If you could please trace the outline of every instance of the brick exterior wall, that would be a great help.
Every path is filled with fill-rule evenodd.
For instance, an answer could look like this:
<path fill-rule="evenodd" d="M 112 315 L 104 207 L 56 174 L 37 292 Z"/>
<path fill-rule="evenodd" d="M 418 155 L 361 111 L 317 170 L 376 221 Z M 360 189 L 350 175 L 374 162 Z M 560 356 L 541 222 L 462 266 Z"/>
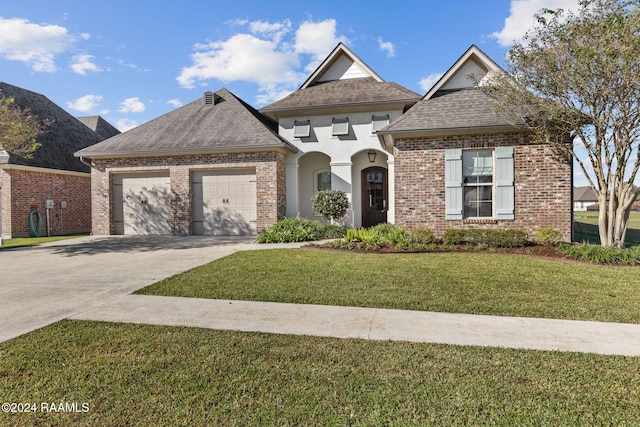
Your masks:
<path fill-rule="evenodd" d="M 169 171 L 171 186 L 171 226 L 173 234 L 192 234 L 192 200 L 193 192 L 191 182 L 191 173 L 200 170 L 256 169 L 257 221 L 257 232 L 273 225 L 279 218 L 285 216 L 286 206 L 285 153 L 277 151 L 262 152 L 230 153 L 173 156 L 124 158 L 120 159 L 94 159 L 92 170 L 92 233 L 102 235 L 115 233 L 112 196 L 113 186 L 113 174 L 126 173 Z"/>
<path fill-rule="evenodd" d="M 25 237 L 30 235 L 29 224 L 29 212 L 34 209 L 38 210 L 42 219 L 42 226 L 41 235 L 46 237 L 47 233 L 45 200 L 50 199 L 54 201 L 54 208 L 50 210 L 50 229 L 52 235 L 57 235 L 87 232 L 91 230 L 91 179 L 89 174 L 46 171 L 39 171 L 34 168 L 10 168 L 0 170 L 0 186 L 2 190 L 2 234 L 6 237 Z M 66 202 L 67 208 L 60 207 L 62 201 Z"/>
<path fill-rule="evenodd" d="M 570 158 L 548 145 L 539 145 L 531 143 L 529 135 L 522 133 L 501 133 L 396 139 L 394 151 L 395 163 L 395 223 L 408 229 L 423 226 L 429 227 L 436 235 L 441 236 L 448 228 L 482 228 L 523 230 L 532 238 L 539 227 L 552 227 L 559 230 L 565 240 L 571 240 L 572 224 L 572 163 Z M 455 148 L 494 148 L 501 146 L 514 146 L 515 220 L 498 220 L 493 219 L 471 220 L 445 220 L 445 168 L 444 149 Z"/>

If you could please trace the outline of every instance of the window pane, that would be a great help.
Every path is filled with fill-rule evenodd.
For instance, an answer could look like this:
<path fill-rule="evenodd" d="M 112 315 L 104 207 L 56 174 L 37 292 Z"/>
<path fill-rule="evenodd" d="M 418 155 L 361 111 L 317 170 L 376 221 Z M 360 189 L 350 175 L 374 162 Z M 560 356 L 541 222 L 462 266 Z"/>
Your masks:
<path fill-rule="evenodd" d="M 389 115 L 375 115 L 373 116 L 372 117 L 372 132 L 376 132 L 384 127 L 389 124 Z"/>
<path fill-rule="evenodd" d="M 331 190 L 331 173 L 329 172 L 322 172 L 317 174 L 317 191 Z"/>
<path fill-rule="evenodd" d="M 309 137 L 310 135 L 310 120 L 297 120 L 295 121 L 294 122 L 294 137 L 298 137 L 300 138 L 305 137 Z"/>
<path fill-rule="evenodd" d="M 463 153 L 463 168 L 464 182 L 466 183 L 493 182 L 493 150 L 465 150 Z"/>
<path fill-rule="evenodd" d="M 335 135 L 348 135 L 349 133 L 349 123 L 348 118 L 334 118 L 332 122 L 332 134 Z"/>
<path fill-rule="evenodd" d="M 464 188 L 464 198 L 463 213 L 464 217 L 469 217 L 473 218 L 478 217 L 493 217 L 492 186 L 472 186 Z"/>

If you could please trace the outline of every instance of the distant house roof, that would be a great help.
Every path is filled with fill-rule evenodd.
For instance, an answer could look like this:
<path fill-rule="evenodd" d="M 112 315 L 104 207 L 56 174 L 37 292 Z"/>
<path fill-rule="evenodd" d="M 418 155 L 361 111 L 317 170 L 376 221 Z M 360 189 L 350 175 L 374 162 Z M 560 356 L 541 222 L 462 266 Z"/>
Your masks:
<path fill-rule="evenodd" d="M 584 186 L 580 187 L 573 187 L 573 198 L 575 202 L 597 202 L 598 200 L 595 194 L 590 186 Z"/>
<path fill-rule="evenodd" d="M 9 96 L 15 99 L 15 105 L 24 108 L 29 108 L 32 114 L 40 120 L 49 119 L 52 123 L 45 132 L 35 139 L 42 145 L 33 153 L 32 159 L 25 159 L 10 152 L 6 163 L 11 164 L 81 172 L 89 172 L 90 168 L 73 156 L 74 152 L 104 140 L 101 136 L 84 125 L 74 117 L 43 95 L 15 86 L 0 81 L 0 96 Z"/>
<path fill-rule="evenodd" d="M 214 93 L 208 92 L 201 98 L 119 135 L 75 153 L 77 157 L 99 158 L 162 155 L 188 153 L 224 152 L 246 150 L 286 149 L 293 152 L 298 150 L 277 134 L 278 125 L 224 88 Z"/>
<path fill-rule="evenodd" d="M 99 116 L 86 116 L 82 117 L 77 117 L 78 120 L 102 137 L 103 139 L 107 139 L 120 133 L 121 133 L 118 129 L 113 126 L 108 122 Z"/>

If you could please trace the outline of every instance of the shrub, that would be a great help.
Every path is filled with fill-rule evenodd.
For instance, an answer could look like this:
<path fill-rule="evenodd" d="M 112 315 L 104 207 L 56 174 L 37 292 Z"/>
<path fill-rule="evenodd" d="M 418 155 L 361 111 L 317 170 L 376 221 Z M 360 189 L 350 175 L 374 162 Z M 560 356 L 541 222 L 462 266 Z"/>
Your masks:
<path fill-rule="evenodd" d="M 327 220 L 333 221 L 342 219 L 346 214 L 349 207 L 348 199 L 345 192 L 338 190 L 324 190 L 315 193 L 311 199 L 313 212 L 317 215 L 321 216 Z"/>
<path fill-rule="evenodd" d="M 370 246 L 380 246 L 380 236 L 372 229 L 359 228 L 357 229 L 347 229 L 346 233 L 344 238 L 345 242 L 361 242 L 365 243 Z"/>
<path fill-rule="evenodd" d="M 591 263 L 602 264 L 619 264 L 640 265 L 640 245 L 625 248 L 611 247 L 603 247 L 599 245 L 586 244 L 578 245 L 571 245 L 565 244 L 560 246 L 560 252 L 567 256 L 587 261 Z"/>
<path fill-rule="evenodd" d="M 537 229 L 535 239 L 536 243 L 547 246 L 556 246 L 562 242 L 562 236 L 559 230 L 551 227 L 543 227 Z"/>
<path fill-rule="evenodd" d="M 297 242 L 312 241 L 324 238 L 339 238 L 343 236 L 345 232 L 344 227 L 326 224 L 322 224 L 318 221 L 297 217 L 293 218 L 287 218 L 279 221 L 271 227 L 260 232 L 256 241 L 258 243 L 280 243 Z"/>
<path fill-rule="evenodd" d="M 410 243 L 418 245 L 429 245 L 437 242 L 437 240 L 432 230 L 426 227 L 420 227 L 412 229 L 409 233 L 409 239 Z"/>
<path fill-rule="evenodd" d="M 527 233 L 517 230 L 470 229 L 449 229 L 444 233 L 443 242 L 446 245 L 472 244 L 486 246 L 492 248 L 507 248 L 522 247 L 528 244 Z"/>

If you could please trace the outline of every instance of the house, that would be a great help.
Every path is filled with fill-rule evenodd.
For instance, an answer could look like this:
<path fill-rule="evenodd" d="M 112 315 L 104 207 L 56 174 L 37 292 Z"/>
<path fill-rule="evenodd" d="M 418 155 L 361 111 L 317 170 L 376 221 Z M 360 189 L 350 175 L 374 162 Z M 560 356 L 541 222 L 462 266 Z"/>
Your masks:
<path fill-rule="evenodd" d="M 388 222 L 411 228 L 425 225 L 441 235 L 448 228 L 495 228 L 518 229 L 533 235 L 538 227 L 556 227 L 568 241 L 571 237 L 572 208 L 571 203 L 572 173 L 571 160 L 549 146 L 533 143 L 530 133 L 522 126 L 511 124 L 495 112 L 492 100 L 475 86 L 475 82 L 502 70 L 475 45 L 468 49 L 425 96 L 384 80 L 341 42 L 294 93 L 257 111 L 224 88 L 122 134 L 77 152 L 76 156 L 92 163 L 93 232 L 100 234 L 156 233 L 203 234 L 254 234 L 284 216 L 314 217 L 310 199 L 317 190 L 339 189 L 346 193 L 352 206 L 344 221 L 347 226 L 358 227 Z"/>
<path fill-rule="evenodd" d="M 12 97 L 16 106 L 23 108 L 29 108 L 32 114 L 41 120 L 49 119 L 51 123 L 43 134 L 36 139 L 41 145 L 33 154 L 32 158 L 27 159 L 0 149 L 0 235 L 4 238 L 30 236 L 29 218 L 32 211 L 36 210 L 40 215 L 43 225 L 41 233 L 60 234 L 87 232 L 91 231 L 91 181 L 90 168 L 72 154 L 78 150 L 101 141 L 119 132 L 113 127 L 102 135 L 97 134 L 43 95 L 5 83 L 0 82 L 0 96 Z"/>
<path fill-rule="evenodd" d="M 574 211 L 587 211 L 590 206 L 597 205 L 598 200 L 595 194 L 590 186 L 583 186 L 579 187 L 573 187 L 573 207 Z"/>

